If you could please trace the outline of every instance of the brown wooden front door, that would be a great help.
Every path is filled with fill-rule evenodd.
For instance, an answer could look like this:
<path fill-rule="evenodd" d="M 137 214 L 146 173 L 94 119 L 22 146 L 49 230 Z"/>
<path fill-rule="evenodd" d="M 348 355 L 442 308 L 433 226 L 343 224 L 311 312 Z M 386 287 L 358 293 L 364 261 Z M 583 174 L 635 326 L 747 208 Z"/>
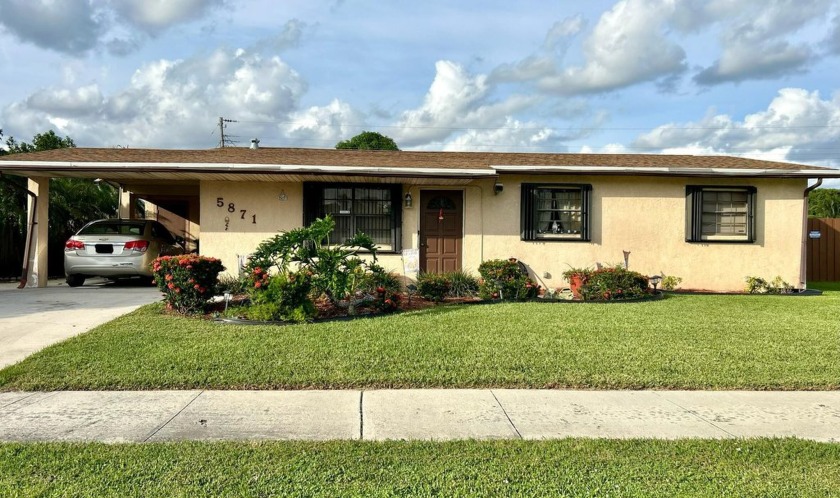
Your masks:
<path fill-rule="evenodd" d="M 462 191 L 444 190 L 422 190 L 420 208 L 421 212 L 420 231 L 420 257 L 421 271 L 432 273 L 443 273 L 461 269 L 463 229 L 463 195 Z"/>

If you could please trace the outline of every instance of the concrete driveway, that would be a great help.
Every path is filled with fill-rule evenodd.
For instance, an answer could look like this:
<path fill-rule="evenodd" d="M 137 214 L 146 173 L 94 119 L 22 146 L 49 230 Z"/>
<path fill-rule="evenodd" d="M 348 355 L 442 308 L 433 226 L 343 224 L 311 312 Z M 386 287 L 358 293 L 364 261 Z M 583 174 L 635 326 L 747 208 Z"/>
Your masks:
<path fill-rule="evenodd" d="M 149 286 L 141 286 L 132 281 L 114 283 L 98 279 L 92 279 L 82 287 L 70 288 L 61 280 L 50 281 L 49 287 L 17 289 L 17 283 L 0 283 L 0 368 L 6 367 L 45 347 L 82 333 L 146 304 L 159 300 L 162 296 L 156 288 Z"/>

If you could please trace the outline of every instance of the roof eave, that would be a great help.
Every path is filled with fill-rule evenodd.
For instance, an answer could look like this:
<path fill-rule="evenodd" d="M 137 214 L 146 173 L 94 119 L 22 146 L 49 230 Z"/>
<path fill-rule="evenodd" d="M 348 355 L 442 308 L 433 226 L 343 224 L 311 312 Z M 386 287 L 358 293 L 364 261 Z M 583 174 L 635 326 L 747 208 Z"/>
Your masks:
<path fill-rule="evenodd" d="M 840 170 L 824 169 L 774 169 L 766 168 L 762 169 L 754 168 L 686 168 L 664 167 L 620 167 L 598 166 L 543 166 L 493 165 L 492 168 L 500 174 L 510 173 L 529 174 L 581 174 L 604 175 L 630 175 L 700 177 L 754 177 L 777 178 L 840 178 Z"/>

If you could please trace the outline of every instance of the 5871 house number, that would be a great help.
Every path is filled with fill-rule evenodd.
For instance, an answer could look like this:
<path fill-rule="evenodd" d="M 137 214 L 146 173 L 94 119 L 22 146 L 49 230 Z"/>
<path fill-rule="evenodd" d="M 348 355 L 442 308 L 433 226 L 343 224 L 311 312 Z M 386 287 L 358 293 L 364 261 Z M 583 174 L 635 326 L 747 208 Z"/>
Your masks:
<path fill-rule="evenodd" d="M 256 224 L 256 214 L 249 214 L 246 209 L 239 209 L 238 211 L 234 202 L 225 202 L 223 197 L 217 197 L 216 202 L 217 207 L 225 210 L 235 217 L 238 213 L 240 220 L 250 220 L 252 224 Z M 231 219 L 230 215 L 225 217 L 225 231 L 228 231 Z"/>

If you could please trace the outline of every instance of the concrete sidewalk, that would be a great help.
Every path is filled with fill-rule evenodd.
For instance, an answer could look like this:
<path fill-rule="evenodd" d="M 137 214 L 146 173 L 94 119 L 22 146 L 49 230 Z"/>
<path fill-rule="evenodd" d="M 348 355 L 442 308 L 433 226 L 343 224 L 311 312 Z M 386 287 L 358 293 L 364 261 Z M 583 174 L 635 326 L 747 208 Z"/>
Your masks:
<path fill-rule="evenodd" d="M 467 390 L 444 390 L 298 391 L 214 391 L 14 392 L 0 393 L 0 441 L 76 441 L 135 442 L 188 440 L 352 440 L 423 439 L 443 440 L 475 438 L 545 439 L 571 437 L 642 438 L 726 438 L 772 436 L 790 436 L 821 441 L 840 441 L 840 392 L 648 391 L 599 391 L 487 389 Z"/>

